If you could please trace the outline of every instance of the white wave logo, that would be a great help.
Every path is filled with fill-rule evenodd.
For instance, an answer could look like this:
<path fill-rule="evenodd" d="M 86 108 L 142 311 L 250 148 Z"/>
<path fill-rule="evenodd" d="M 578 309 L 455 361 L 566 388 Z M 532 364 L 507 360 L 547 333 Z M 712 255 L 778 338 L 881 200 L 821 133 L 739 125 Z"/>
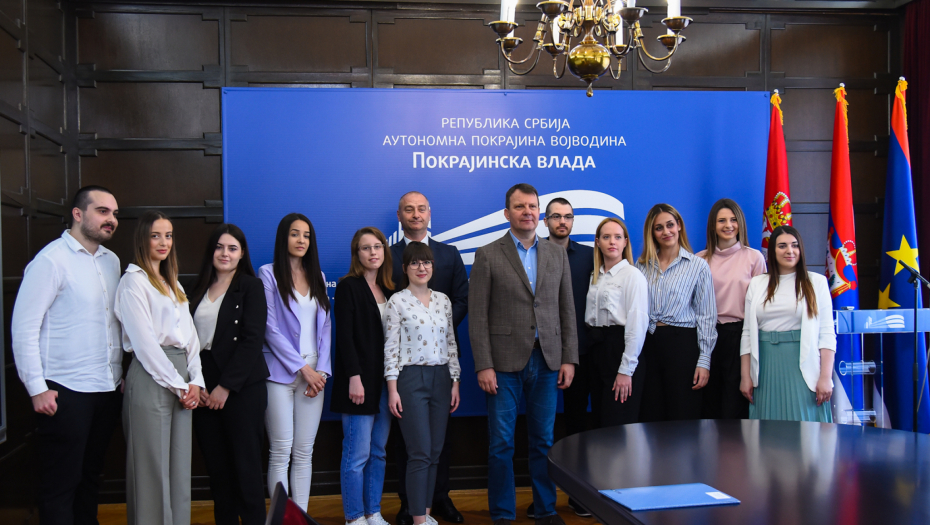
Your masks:
<path fill-rule="evenodd" d="M 604 214 L 575 214 L 572 236 L 594 235 L 599 223 L 608 216 L 616 216 L 625 220 L 623 203 L 609 194 L 588 190 L 568 190 L 539 196 L 540 208 L 543 212 L 552 199 L 559 197 L 567 199 L 575 210 L 594 210 L 608 212 Z M 465 265 L 470 266 L 474 260 L 474 250 L 490 243 L 499 238 L 510 228 L 502 209 L 465 224 L 435 235 L 429 232 L 430 238 L 458 247 Z M 398 230 L 388 238 L 388 243 L 393 244 L 403 239 L 403 231 L 398 223 Z M 536 234 L 544 238 L 550 235 L 544 222 L 540 221 Z M 593 247 L 593 241 L 585 241 L 581 243 Z"/>
<path fill-rule="evenodd" d="M 873 329 L 886 328 L 890 330 L 901 329 L 905 329 L 905 320 L 903 315 L 897 314 L 899 315 L 890 315 L 880 320 L 873 322 L 871 316 L 868 317 L 865 326 L 866 329 Z"/>

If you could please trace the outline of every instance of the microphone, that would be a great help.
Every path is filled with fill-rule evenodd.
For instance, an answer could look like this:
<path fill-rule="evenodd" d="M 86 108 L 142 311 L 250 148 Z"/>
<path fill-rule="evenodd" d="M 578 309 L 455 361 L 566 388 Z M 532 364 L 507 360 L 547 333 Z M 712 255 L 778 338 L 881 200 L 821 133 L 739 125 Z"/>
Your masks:
<path fill-rule="evenodd" d="M 910 272 L 911 276 L 908 281 L 913 284 L 916 280 L 919 280 L 926 286 L 930 289 L 930 282 L 926 279 L 915 269 L 903 262 L 899 260 L 899 262 L 906 270 Z"/>

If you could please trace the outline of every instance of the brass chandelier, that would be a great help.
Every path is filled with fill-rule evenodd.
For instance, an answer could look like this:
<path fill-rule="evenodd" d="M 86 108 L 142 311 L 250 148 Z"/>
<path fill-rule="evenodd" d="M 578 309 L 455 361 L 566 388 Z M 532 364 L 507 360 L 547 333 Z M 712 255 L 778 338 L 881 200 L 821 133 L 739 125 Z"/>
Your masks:
<path fill-rule="evenodd" d="M 664 73 L 671 64 L 671 58 L 685 38 L 680 32 L 692 22 L 691 18 L 680 16 L 680 0 L 668 0 L 668 17 L 662 20 L 668 32 L 656 38 L 669 50 L 665 57 L 655 57 L 646 50 L 639 21 L 648 10 L 635 5 L 636 0 L 544 0 L 535 5 L 542 13 L 534 38 L 535 50 L 522 60 L 513 60 L 511 54 L 523 41 L 513 34 L 518 25 L 514 20 L 517 0 L 501 0 L 501 20 L 489 24 L 499 37 L 497 42 L 511 72 L 518 75 L 528 74 L 534 69 L 543 49 L 553 57 L 553 76 L 561 79 L 567 68 L 575 76 L 587 84 L 587 97 L 593 96 L 593 83 L 609 70 L 613 79 L 620 79 L 621 60 L 635 49 L 640 61 L 646 69 L 653 73 Z M 660 69 L 652 69 L 646 60 L 666 64 Z M 513 67 L 534 60 L 528 69 L 520 71 Z M 559 73 L 558 55 L 568 54 Z M 572 48 L 572 38 L 583 37 L 580 43 Z M 611 65 L 611 56 L 617 59 L 616 71 Z"/>

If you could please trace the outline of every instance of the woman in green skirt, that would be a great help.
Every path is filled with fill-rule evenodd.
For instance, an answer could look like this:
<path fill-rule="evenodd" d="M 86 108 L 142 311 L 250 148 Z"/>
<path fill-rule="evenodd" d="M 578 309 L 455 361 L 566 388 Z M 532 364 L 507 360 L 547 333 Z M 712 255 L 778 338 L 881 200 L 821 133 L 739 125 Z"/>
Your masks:
<path fill-rule="evenodd" d="M 750 402 L 749 419 L 757 419 L 832 422 L 831 399 L 833 387 L 832 374 L 836 345 L 830 290 L 825 276 L 806 271 L 803 243 L 799 232 L 789 225 L 774 229 L 770 239 L 768 254 L 768 273 L 753 277 L 748 288 L 745 303 L 746 316 L 741 338 L 741 392 Z"/>

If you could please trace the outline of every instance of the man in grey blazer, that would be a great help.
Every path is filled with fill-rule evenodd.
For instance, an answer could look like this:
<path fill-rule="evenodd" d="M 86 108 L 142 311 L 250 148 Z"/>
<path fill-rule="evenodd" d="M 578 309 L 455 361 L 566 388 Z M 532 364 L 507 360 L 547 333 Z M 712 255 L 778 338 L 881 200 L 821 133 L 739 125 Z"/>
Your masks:
<path fill-rule="evenodd" d="M 495 525 L 507 525 L 516 519 L 513 462 L 515 423 L 522 396 L 526 399 L 526 417 L 529 446 L 529 467 L 534 493 L 536 524 L 565 524 L 555 511 L 556 489 L 547 472 L 547 454 L 553 443 L 557 390 L 570 387 L 578 361 L 576 324 L 569 262 L 565 249 L 535 235 L 540 213 L 537 190 L 528 184 L 516 184 L 507 193 L 504 214 L 511 228 L 502 238 L 477 250 L 470 276 L 469 299 L 469 332 L 478 381 L 487 398 L 489 434 L 489 510 Z"/>

